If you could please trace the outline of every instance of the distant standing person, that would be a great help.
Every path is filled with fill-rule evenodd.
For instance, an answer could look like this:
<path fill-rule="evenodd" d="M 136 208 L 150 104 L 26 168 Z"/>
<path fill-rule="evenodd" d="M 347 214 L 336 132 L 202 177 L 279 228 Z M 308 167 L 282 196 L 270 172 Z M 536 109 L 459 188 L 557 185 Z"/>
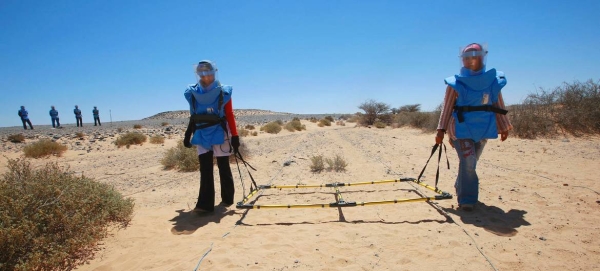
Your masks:
<path fill-rule="evenodd" d="M 455 186 L 459 208 L 465 211 L 472 211 L 478 201 L 479 180 L 476 170 L 478 160 L 486 144 L 488 139 L 494 139 L 501 135 L 501 141 L 506 140 L 512 127 L 507 117 L 501 90 L 507 83 L 504 73 L 494 69 L 486 70 L 487 47 L 477 43 L 473 43 L 461 48 L 459 57 L 462 61 L 462 67 L 459 74 L 445 79 L 447 86 L 442 111 L 437 129 L 436 143 L 441 145 L 446 132 L 459 158 L 459 167 Z"/>
<path fill-rule="evenodd" d="M 75 108 L 73 112 L 74 112 L 76 120 L 77 126 L 78 127 L 83 127 L 82 120 L 82 113 L 80 109 L 79 109 L 77 105 L 75 105 Z"/>
<path fill-rule="evenodd" d="M 94 124 L 95 122 L 94 126 L 98 126 L 97 125 L 101 126 L 99 115 L 99 111 L 95 105 L 93 110 Z"/>
<path fill-rule="evenodd" d="M 193 211 L 199 213 L 209 213 L 214 211 L 215 194 L 213 165 L 213 155 L 216 159 L 219 171 L 221 190 L 221 206 L 231 206 L 234 202 L 234 186 L 233 177 L 229 163 L 229 157 L 233 152 L 237 153 L 240 145 L 231 99 L 232 91 L 232 86 L 222 85 L 216 78 L 217 68 L 211 61 L 203 60 L 196 67 L 197 83 L 188 87 L 184 93 L 184 97 L 189 103 L 191 116 L 190 121 L 184 137 L 184 146 L 189 147 L 196 146 L 200 165 L 200 186 L 198 200 Z"/>
<path fill-rule="evenodd" d="M 27 128 L 26 124 L 28 124 L 31 130 L 33 130 L 32 124 L 28 117 L 28 112 L 23 105 L 22 107 L 21 105 L 19 112 L 18 110 L 18 115 L 20 116 L 24 129 L 27 130 Z"/>
<path fill-rule="evenodd" d="M 53 128 L 60 128 L 60 124 L 58 115 L 58 111 L 56 110 L 54 106 L 51 106 L 51 111 L 50 109 L 49 114 L 51 117 L 52 124 Z"/>

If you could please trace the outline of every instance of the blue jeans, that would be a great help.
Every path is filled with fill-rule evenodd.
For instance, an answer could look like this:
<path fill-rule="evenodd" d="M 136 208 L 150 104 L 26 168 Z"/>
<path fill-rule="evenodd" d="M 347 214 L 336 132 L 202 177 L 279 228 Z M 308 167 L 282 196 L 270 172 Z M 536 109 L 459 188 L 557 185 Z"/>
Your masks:
<path fill-rule="evenodd" d="M 488 140 L 485 139 L 475 143 L 472 139 L 458 139 L 452 142 L 459 158 L 459 165 L 458 176 L 456 180 L 455 185 L 458 203 L 459 205 L 466 204 L 476 204 L 478 201 L 478 194 L 479 180 L 476 171 L 477 162 Z"/>
<path fill-rule="evenodd" d="M 52 124 L 53 128 L 57 127 L 61 127 L 60 126 L 59 118 L 51 118 L 52 122 Z"/>

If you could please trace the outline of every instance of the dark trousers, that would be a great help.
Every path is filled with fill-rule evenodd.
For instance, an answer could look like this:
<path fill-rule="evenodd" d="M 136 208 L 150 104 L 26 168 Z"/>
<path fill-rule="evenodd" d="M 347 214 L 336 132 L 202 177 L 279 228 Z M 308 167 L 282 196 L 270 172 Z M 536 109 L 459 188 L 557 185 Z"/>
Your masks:
<path fill-rule="evenodd" d="M 22 117 L 21 121 L 22 119 L 23 126 L 26 131 L 27 129 L 26 123 L 27 124 L 28 124 L 30 128 L 31 129 L 33 130 L 32 124 L 30 120 L 28 119 L 23 119 Z"/>
<path fill-rule="evenodd" d="M 59 118 L 52 118 L 52 124 L 53 128 L 60 127 L 60 125 Z"/>
<path fill-rule="evenodd" d="M 76 119 L 77 127 L 81 127 L 79 126 L 83 127 L 82 121 L 82 117 L 76 117 Z"/>
<path fill-rule="evenodd" d="M 213 152 L 212 151 L 199 155 L 200 169 L 200 187 L 198 200 L 195 208 L 200 208 L 207 211 L 214 211 L 215 199 L 214 174 L 213 173 Z M 229 157 L 216 157 L 219 172 L 221 189 L 221 199 L 222 203 L 229 205 L 233 204 L 235 191 L 232 174 L 229 163 Z"/>
<path fill-rule="evenodd" d="M 101 125 L 99 117 L 94 117 L 94 126 L 98 125 L 102 126 Z"/>

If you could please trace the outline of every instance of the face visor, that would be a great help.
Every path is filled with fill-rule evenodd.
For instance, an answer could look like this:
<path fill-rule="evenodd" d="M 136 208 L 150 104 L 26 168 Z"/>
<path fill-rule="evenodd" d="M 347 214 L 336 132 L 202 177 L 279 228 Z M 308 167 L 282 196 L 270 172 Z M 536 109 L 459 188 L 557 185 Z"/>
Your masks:
<path fill-rule="evenodd" d="M 459 48 L 459 61 L 461 69 L 464 67 L 464 61 L 469 61 L 475 59 L 481 59 L 481 68 L 485 68 L 487 59 L 488 48 L 486 43 L 481 44 L 479 43 L 472 43 Z"/>
<path fill-rule="evenodd" d="M 196 78 L 198 82 L 201 82 L 202 78 L 205 77 L 213 75 L 216 81 L 217 73 L 218 69 L 217 69 L 215 64 L 212 62 L 208 60 L 202 60 L 204 61 L 200 61 L 196 66 L 195 64 L 195 70 Z"/>

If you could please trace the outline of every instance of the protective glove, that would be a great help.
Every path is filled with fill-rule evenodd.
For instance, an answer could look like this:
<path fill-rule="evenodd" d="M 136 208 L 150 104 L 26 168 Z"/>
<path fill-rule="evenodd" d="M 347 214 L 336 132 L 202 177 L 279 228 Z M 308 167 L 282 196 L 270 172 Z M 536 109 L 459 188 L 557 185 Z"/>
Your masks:
<path fill-rule="evenodd" d="M 190 119 L 190 121 L 184 135 L 184 138 L 183 143 L 185 147 L 190 148 L 194 145 L 191 144 L 191 137 L 194 131 L 194 127 L 195 128 L 193 123 Z"/>
<path fill-rule="evenodd" d="M 232 136 L 231 139 L 231 145 L 234 151 L 234 153 L 239 153 L 239 149 L 240 145 L 239 136 Z"/>

